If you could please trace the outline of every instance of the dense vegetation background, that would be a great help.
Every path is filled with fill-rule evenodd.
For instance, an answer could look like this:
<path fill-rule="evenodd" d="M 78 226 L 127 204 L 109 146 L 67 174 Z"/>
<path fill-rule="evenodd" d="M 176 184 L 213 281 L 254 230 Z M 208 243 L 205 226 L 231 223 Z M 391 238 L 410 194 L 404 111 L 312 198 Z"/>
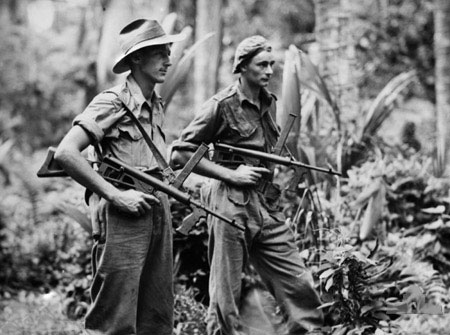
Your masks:
<path fill-rule="evenodd" d="M 90 225 L 81 187 L 67 178 L 37 179 L 36 172 L 43 160 L 48 146 L 56 146 L 77 115 L 97 92 L 120 79 L 112 76 L 107 65 L 113 60 L 116 46 L 111 38 L 130 17 L 159 15 L 167 30 L 187 33 L 187 44 L 174 47 L 174 72 L 161 91 L 168 99 L 166 129 L 170 144 L 190 120 L 200 100 L 234 80 L 230 73 L 234 48 L 239 41 L 252 34 L 262 34 L 272 42 L 277 62 L 276 74 L 269 88 L 279 96 L 279 124 L 283 125 L 289 110 L 301 110 L 287 143 L 297 158 L 312 165 L 330 166 L 343 172 L 343 178 L 307 172 L 305 178 L 283 193 L 282 206 L 306 264 L 310 267 L 322 299 L 328 334 L 448 334 L 448 300 L 450 257 L 449 191 L 450 185 L 446 163 L 447 121 L 440 113 L 449 103 L 450 86 L 442 57 L 448 49 L 437 47 L 450 38 L 439 14 L 449 9 L 445 1 L 392 0 L 376 1 L 215 0 L 149 1 L 85 0 L 81 1 L 47 0 L 9 0 L 0 2 L 0 84 L 0 187 L 0 334 L 78 334 L 89 303 L 90 266 Z M 187 237 L 175 234 L 176 312 L 175 334 L 205 334 L 204 318 L 208 297 L 207 233 L 201 224 Z M 245 279 L 242 314 L 250 329 L 259 328 L 261 333 L 283 334 L 284 321 L 256 275 L 249 269 Z M 175 228 L 190 209 L 172 201 Z M 288 187 L 292 171 L 281 166 L 276 177 L 282 185 Z M 192 176 L 186 189 L 196 197 L 203 178 Z M 211 30 L 215 35 L 191 48 Z"/>

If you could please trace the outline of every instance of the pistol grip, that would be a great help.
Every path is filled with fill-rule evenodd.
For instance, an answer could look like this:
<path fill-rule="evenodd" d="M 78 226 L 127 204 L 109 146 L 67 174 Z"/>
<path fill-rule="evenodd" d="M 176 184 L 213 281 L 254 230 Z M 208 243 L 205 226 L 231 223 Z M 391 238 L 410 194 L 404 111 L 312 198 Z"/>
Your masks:
<path fill-rule="evenodd" d="M 191 229 L 199 222 L 201 218 L 206 218 L 207 213 L 203 210 L 200 208 L 194 208 L 191 214 L 190 214 L 183 219 L 182 224 L 175 230 L 178 232 L 184 235 L 188 235 Z"/>

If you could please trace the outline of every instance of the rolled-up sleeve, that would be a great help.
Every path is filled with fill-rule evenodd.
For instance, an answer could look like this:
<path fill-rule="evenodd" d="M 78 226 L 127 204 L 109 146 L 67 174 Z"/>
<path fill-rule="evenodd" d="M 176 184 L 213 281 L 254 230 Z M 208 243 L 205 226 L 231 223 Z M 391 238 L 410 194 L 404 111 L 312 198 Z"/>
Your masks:
<path fill-rule="evenodd" d="M 214 142 L 217 137 L 223 129 L 223 122 L 220 114 L 220 110 L 218 101 L 212 98 L 204 103 L 191 122 L 182 132 L 179 139 L 173 142 L 172 147 L 174 151 L 195 151 L 201 143 L 208 144 Z"/>
<path fill-rule="evenodd" d="M 124 115 L 125 111 L 122 107 L 122 104 L 120 100 L 114 93 L 108 92 L 103 92 L 96 96 L 81 114 L 76 117 L 73 122 L 73 125 L 81 126 L 88 134 L 94 142 L 94 144 L 98 144 L 106 136 L 110 133 L 113 126 Z"/>

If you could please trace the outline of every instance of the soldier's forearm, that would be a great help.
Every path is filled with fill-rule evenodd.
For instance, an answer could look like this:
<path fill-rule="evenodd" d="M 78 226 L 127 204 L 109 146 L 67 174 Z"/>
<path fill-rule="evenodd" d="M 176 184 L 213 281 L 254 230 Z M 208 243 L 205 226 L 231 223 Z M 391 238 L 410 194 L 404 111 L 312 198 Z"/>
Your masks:
<path fill-rule="evenodd" d="M 202 158 L 199 162 L 195 167 L 193 171 L 196 173 L 206 177 L 217 179 L 228 183 L 232 182 L 233 178 L 233 170 L 217 164 L 213 162 L 206 158 Z M 173 166 L 184 166 L 189 159 L 194 153 L 190 151 L 185 150 L 181 151 L 173 151 L 171 159 Z"/>
<path fill-rule="evenodd" d="M 54 159 L 66 172 L 71 177 L 76 181 L 88 189 L 98 194 L 102 197 L 109 201 L 113 201 L 120 191 L 115 187 L 105 180 L 93 170 L 88 161 L 82 156 L 80 152 L 74 149 L 68 149 L 65 148 L 56 150 Z"/>

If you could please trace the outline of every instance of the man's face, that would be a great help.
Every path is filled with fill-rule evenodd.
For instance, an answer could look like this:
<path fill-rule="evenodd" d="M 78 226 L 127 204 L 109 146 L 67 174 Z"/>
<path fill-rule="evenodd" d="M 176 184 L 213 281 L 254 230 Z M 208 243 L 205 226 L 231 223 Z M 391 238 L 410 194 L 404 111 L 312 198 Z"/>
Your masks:
<path fill-rule="evenodd" d="M 273 72 L 274 59 L 272 53 L 264 50 L 255 56 L 245 65 L 241 67 L 241 74 L 250 85 L 262 87 L 266 87 L 268 84 Z"/>
<path fill-rule="evenodd" d="M 144 76 L 149 80 L 155 83 L 163 83 L 165 79 L 168 69 L 171 65 L 169 55 L 170 57 L 170 46 L 166 44 L 167 45 L 162 45 L 143 49 L 141 55 L 142 58 L 140 64 L 140 68 Z"/>

